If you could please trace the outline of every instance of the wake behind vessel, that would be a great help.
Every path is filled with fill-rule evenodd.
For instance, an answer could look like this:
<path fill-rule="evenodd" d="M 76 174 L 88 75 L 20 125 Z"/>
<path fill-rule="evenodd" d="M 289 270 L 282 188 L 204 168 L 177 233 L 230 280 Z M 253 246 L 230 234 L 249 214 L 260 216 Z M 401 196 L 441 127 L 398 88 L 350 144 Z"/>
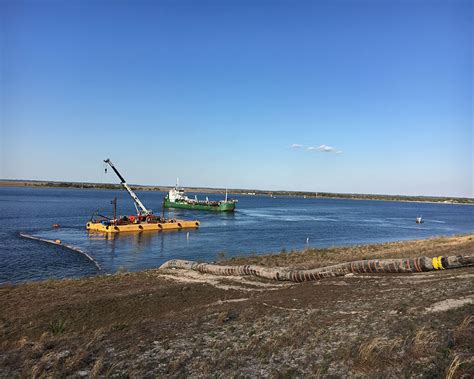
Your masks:
<path fill-rule="evenodd" d="M 192 199 L 187 196 L 183 188 L 179 188 L 178 182 L 175 187 L 170 190 L 166 196 L 163 204 L 165 208 L 175 208 L 222 212 L 233 212 L 238 201 L 232 199 L 228 199 L 226 190 L 225 200 L 217 201 L 209 201 L 206 197 L 206 200 L 198 200 L 196 195 L 194 199 Z"/>

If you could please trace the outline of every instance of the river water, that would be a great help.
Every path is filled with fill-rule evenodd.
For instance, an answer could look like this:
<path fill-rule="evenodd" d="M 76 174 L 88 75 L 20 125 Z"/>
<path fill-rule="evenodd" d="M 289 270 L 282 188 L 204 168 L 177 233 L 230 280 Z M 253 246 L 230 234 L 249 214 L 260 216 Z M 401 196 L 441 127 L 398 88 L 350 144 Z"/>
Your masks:
<path fill-rule="evenodd" d="M 175 258 L 206 261 L 213 261 L 222 256 L 258 254 L 303 249 L 308 246 L 315 247 L 337 246 L 414 239 L 474 232 L 474 206 L 463 205 L 330 199 L 309 199 L 288 197 L 250 196 L 235 196 L 239 201 L 235 214 L 223 214 L 183 210 L 171 211 L 170 215 L 179 218 L 200 220 L 202 226 L 197 230 L 160 232 L 126 233 L 109 236 L 85 231 L 85 224 L 96 209 L 109 216 L 112 212 L 111 199 L 118 197 L 118 214 L 134 214 L 134 207 L 127 193 L 117 190 L 93 190 L 14 187 L 0 187 L 0 213 L 2 220 L 0 231 L 0 284 L 21 282 L 51 278 L 80 277 L 122 271 L 135 271 L 158 267 L 167 260 Z M 76 246 L 91 255 L 100 265 L 101 271 L 84 256 L 64 248 L 24 239 L 19 236 L 20 231 L 48 239 L 59 239 L 64 243 Z M 160 213 L 163 193 L 146 191 L 137 193 L 145 205 Z M 416 215 L 423 215 L 425 224 L 415 224 Z M 223 197 L 208 194 L 209 200 Z M 51 227 L 56 223 L 62 225 L 58 230 Z M 206 194 L 197 194 L 200 199 Z"/>

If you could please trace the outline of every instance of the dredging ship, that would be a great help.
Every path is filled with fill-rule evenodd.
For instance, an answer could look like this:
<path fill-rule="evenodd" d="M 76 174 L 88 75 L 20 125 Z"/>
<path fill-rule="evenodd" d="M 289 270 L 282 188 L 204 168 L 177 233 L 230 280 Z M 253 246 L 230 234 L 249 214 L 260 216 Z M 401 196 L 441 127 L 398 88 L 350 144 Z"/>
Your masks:
<path fill-rule="evenodd" d="M 224 212 L 233 212 L 236 206 L 237 200 L 229 199 L 226 192 L 224 200 L 216 201 L 209 201 L 209 199 L 203 200 L 198 200 L 196 195 L 194 199 L 187 196 L 183 188 L 179 188 L 178 181 L 176 186 L 169 191 L 164 200 L 163 204 L 165 208 L 176 208 L 198 210 Z"/>
<path fill-rule="evenodd" d="M 87 230 L 107 233 L 128 232 L 156 231 L 169 230 L 176 230 L 188 228 L 199 228 L 200 222 L 196 220 L 192 221 L 186 220 L 166 219 L 164 216 L 164 209 L 161 216 L 154 215 L 151 209 L 147 209 L 109 159 L 103 161 L 110 166 L 119 178 L 122 185 L 133 199 L 137 214 L 133 215 L 116 217 L 116 197 L 113 202 L 114 206 L 114 213 L 113 218 L 95 214 L 86 225 Z M 97 215 L 101 218 L 93 219 Z"/>

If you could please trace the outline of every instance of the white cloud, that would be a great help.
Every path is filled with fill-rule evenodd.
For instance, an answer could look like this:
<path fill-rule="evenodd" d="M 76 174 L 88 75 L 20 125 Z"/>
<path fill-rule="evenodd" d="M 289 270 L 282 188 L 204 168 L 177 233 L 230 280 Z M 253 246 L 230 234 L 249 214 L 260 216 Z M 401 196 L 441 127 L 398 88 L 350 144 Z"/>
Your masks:
<path fill-rule="evenodd" d="M 334 152 L 335 150 L 335 148 L 330 146 L 326 145 L 323 144 L 318 147 L 318 150 L 322 152 Z"/>
<path fill-rule="evenodd" d="M 303 146 L 304 145 L 298 144 L 292 144 L 290 147 L 293 149 L 301 149 Z"/>
<path fill-rule="evenodd" d="M 300 149 L 305 148 L 305 150 L 313 152 L 321 152 L 328 153 L 341 154 L 342 152 L 343 151 L 337 149 L 334 147 L 327 145 L 323 144 L 317 147 L 313 146 L 305 147 L 304 145 L 295 143 L 290 145 L 290 148 L 295 150 L 299 150 Z"/>
<path fill-rule="evenodd" d="M 318 147 L 314 147 L 312 146 L 307 148 L 307 150 L 312 151 L 317 151 L 321 152 L 330 153 L 340 154 L 343 152 L 339 150 L 338 150 L 334 147 L 323 144 Z"/>

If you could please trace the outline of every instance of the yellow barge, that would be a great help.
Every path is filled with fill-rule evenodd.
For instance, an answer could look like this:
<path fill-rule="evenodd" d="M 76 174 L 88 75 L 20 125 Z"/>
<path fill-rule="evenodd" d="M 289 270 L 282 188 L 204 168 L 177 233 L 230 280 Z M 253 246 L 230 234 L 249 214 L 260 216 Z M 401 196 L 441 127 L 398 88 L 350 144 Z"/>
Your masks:
<path fill-rule="evenodd" d="M 170 221 L 154 223 L 140 223 L 136 224 L 134 223 L 122 225 L 117 225 L 104 223 L 96 221 L 96 222 L 91 221 L 86 224 L 86 229 L 92 231 L 102 232 L 107 233 L 130 232 L 155 231 L 175 230 L 186 229 L 194 229 L 199 228 L 200 222 L 198 221 L 170 220 Z"/>
<path fill-rule="evenodd" d="M 86 230 L 107 233 L 133 232 L 154 231 L 176 230 L 185 229 L 197 229 L 201 223 L 196 220 L 177 220 L 173 218 L 167 220 L 164 216 L 164 207 L 162 217 L 154 215 L 151 209 L 147 209 L 130 187 L 109 159 L 103 161 L 110 166 L 119 178 L 122 185 L 127 191 L 133 200 L 137 213 L 136 215 L 123 216 L 117 217 L 116 212 L 117 199 L 115 197 L 112 203 L 114 206 L 114 213 L 113 218 L 106 217 L 98 214 L 98 211 L 94 214 L 86 225 Z M 94 220 L 95 214 L 99 215 L 102 219 Z"/>

